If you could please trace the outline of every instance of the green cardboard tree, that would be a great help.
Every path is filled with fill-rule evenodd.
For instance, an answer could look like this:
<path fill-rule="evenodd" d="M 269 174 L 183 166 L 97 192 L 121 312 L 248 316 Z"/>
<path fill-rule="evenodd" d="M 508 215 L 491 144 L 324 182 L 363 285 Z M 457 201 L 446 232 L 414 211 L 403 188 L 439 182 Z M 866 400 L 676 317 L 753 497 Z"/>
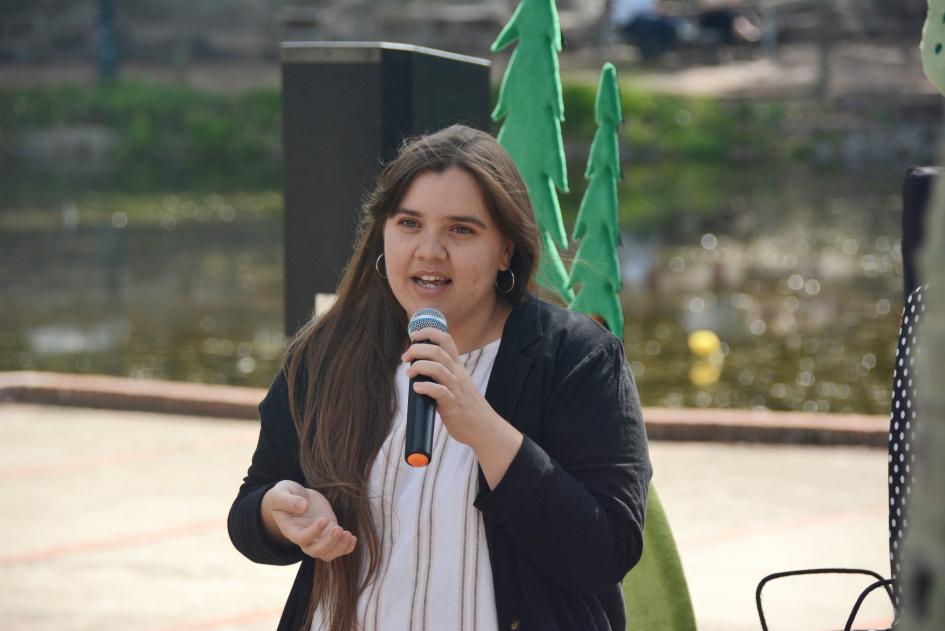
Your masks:
<path fill-rule="evenodd" d="M 603 65 L 596 99 L 595 118 L 598 126 L 591 148 L 585 176 L 589 181 L 576 220 L 573 238 L 581 241 L 573 264 L 570 283 L 579 290 L 570 308 L 601 318 L 616 336 L 623 338 L 624 320 L 619 294 L 622 284 L 617 249 L 620 244 L 618 190 L 621 169 L 617 131 L 622 119 L 619 87 L 615 68 L 610 63 Z M 695 631 L 696 625 L 687 584 L 671 528 L 653 483 L 651 484 L 644 528 L 644 551 L 639 564 L 622 582 L 628 613 L 628 629 L 635 631 Z"/>
<path fill-rule="evenodd" d="M 522 0 L 509 22 L 503 29 L 492 46 L 492 52 L 499 52 L 516 43 L 500 88 L 498 102 L 492 116 L 496 122 L 503 122 L 497 139 L 510 154 L 521 172 L 533 204 L 542 242 L 542 257 L 539 265 L 538 282 L 544 287 L 556 292 L 568 303 L 574 299 L 567 272 L 556 249 L 567 247 L 567 239 L 562 220 L 556 190 L 568 193 L 567 174 L 560 126 L 564 113 L 557 54 L 561 49 L 560 29 L 554 0 Z"/>
<path fill-rule="evenodd" d="M 621 174 L 617 129 L 622 122 L 621 106 L 616 71 L 612 64 L 608 63 L 602 68 L 595 106 L 595 119 L 598 127 L 594 137 L 585 174 L 589 182 L 581 203 L 572 239 L 581 241 L 571 270 L 570 287 L 579 290 L 570 308 L 601 317 L 615 335 L 622 336 L 624 319 L 619 297 L 621 286 L 621 276 L 616 248 L 620 245 L 617 187 Z"/>

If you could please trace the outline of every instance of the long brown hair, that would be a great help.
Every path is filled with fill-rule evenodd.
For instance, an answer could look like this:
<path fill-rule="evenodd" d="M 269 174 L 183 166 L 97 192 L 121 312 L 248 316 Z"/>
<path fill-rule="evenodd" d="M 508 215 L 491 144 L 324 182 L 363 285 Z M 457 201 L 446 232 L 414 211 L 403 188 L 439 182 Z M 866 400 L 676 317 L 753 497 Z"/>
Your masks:
<path fill-rule="evenodd" d="M 383 230 L 387 219 L 393 215 L 415 176 L 426 171 L 442 172 L 453 167 L 465 169 L 476 180 L 499 232 L 515 244 L 510 266 L 516 280 L 511 292 L 499 296 L 514 305 L 525 296 L 533 281 L 540 248 L 534 217 L 524 182 L 506 151 L 487 133 L 458 125 L 404 143 L 397 157 L 384 167 L 363 211 L 354 253 L 338 286 L 335 303 L 325 314 L 306 323 L 289 344 L 284 365 L 293 420 L 299 436 L 301 467 L 308 485 L 328 498 L 340 525 L 359 536 L 354 552 L 329 562 L 314 560 L 314 584 L 305 621 L 310 626 L 316 607 L 324 608 L 330 631 L 356 630 L 358 597 L 377 574 L 380 558 L 380 539 L 370 512 L 367 484 L 373 462 L 388 433 L 395 406 L 394 375 L 407 344 L 407 316 L 383 278 L 375 271 L 375 261 L 383 251 Z"/>

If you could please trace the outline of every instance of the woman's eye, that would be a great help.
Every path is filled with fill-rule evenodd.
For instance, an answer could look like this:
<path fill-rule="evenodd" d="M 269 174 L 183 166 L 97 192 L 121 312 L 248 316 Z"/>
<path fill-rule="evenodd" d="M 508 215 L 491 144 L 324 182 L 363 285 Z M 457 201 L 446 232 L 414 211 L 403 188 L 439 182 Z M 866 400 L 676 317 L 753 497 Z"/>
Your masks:
<path fill-rule="evenodd" d="M 404 218 L 399 221 L 398 224 L 407 228 L 414 228 L 418 225 L 416 221 L 408 218 Z"/>
<path fill-rule="evenodd" d="M 452 229 L 456 232 L 460 234 L 474 234 L 473 230 L 466 226 L 456 226 Z"/>

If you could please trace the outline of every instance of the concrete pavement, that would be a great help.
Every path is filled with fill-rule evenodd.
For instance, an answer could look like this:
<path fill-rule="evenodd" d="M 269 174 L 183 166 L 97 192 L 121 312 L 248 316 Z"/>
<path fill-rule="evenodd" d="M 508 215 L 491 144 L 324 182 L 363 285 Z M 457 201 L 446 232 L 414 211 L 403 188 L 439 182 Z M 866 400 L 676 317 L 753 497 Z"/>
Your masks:
<path fill-rule="evenodd" d="M 192 415 L 257 420 L 257 406 L 267 391 L 263 388 L 217 385 L 161 380 L 130 379 L 112 376 L 23 371 L 0 372 L 0 403 L 29 403 L 164 413 L 187 416 Z M 889 419 L 883 415 L 805 413 L 801 412 L 735 409 L 644 407 L 644 414 L 649 438 L 657 440 L 731 442 L 749 442 L 821 445 L 866 445 L 886 448 L 888 444 Z"/>
<path fill-rule="evenodd" d="M 274 628 L 295 569 L 253 565 L 231 547 L 225 529 L 226 513 L 247 466 L 256 440 L 257 426 L 253 421 L 14 403 L 0 406 L 0 629 L 6 631 L 110 630 L 159 631 L 226 630 L 254 631 Z M 759 628 L 754 607 L 754 586 L 765 573 L 810 566 L 867 567 L 887 576 L 885 450 L 854 447 L 812 447 L 654 441 L 651 445 L 656 485 L 676 534 L 701 631 L 735 631 Z M 808 578 L 770 587 L 771 629 L 841 629 L 851 602 L 865 581 L 845 578 Z M 878 594 L 860 620 L 879 624 L 889 616 L 889 607 Z"/>

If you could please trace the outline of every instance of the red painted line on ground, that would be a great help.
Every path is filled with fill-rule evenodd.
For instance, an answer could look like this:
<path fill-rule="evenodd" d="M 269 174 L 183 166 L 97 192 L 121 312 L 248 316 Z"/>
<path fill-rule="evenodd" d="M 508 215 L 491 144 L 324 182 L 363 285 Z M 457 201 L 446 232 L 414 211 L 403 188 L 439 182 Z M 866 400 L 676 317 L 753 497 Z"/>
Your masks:
<path fill-rule="evenodd" d="M 191 536 L 208 532 L 225 530 L 225 525 L 218 520 L 210 522 L 200 522 L 169 528 L 114 537 L 102 540 L 81 542 L 73 544 L 33 550 L 0 557 L 0 566 L 46 561 L 77 554 L 102 551 L 145 544 L 150 544 L 174 538 Z"/>
<path fill-rule="evenodd" d="M 862 509 L 823 515 L 811 518 L 803 518 L 729 530 L 701 537 L 695 537 L 679 540 L 677 545 L 681 548 L 697 548 L 741 541 L 748 537 L 769 536 L 784 532 L 793 532 L 799 529 L 817 527 L 828 524 L 842 523 L 848 521 L 863 521 L 864 519 L 883 520 L 887 519 L 887 513 L 879 508 L 864 508 Z"/>
<path fill-rule="evenodd" d="M 269 619 L 278 619 L 281 614 L 281 610 L 277 609 L 270 609 L 268 610 L 253 610 L 229 616 L 196 622 L 184 623 L 159 629 L 158 631 L 207 631 L 235 625 L 242 625 Z"/>
<path fill-rule="evenodd" d="M 50 464 L 37 464 L 0 468 L 0 481 L 52 476 L 94 469 L 106 466 L 124 464 L 130 462 L 138 463 L 148 460 L 156 460 L 185 453 L 190 449 L 199 454 L 212 449 L 223 449 L 237 446 L 254 445 L 257 439 L 255 435 L 243 437 L 234 437 L 224 440 L 203 441 L 180 446 L 179 448 L 164 448 L 133 450 L 109 453 L 94 457 L 73 459 Z"/>

